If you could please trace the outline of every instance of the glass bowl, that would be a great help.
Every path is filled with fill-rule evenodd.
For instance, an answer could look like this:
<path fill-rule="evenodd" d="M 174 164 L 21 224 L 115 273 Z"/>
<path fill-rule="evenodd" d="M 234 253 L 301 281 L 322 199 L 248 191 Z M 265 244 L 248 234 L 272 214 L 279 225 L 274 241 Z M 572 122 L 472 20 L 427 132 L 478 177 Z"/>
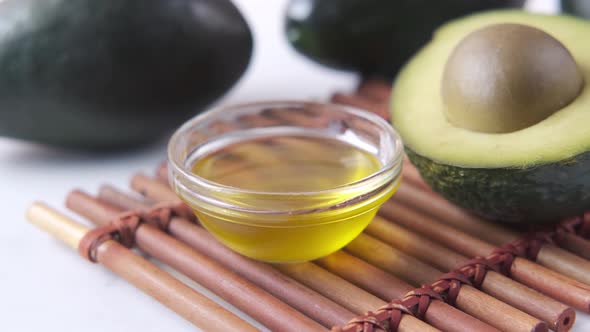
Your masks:
<path fill-rule="evenodd" d="M 327 255 L 343 247 L 356 237 L 370 222 L 383 202 L 392 196 L 400 182 L 403 146 L 400 138 L 391 126 L 377 115 L 347 106 L 309 102 L 278 101 L 246 104 L 217 108 L 195 117 L 178 129 L 169 142 L 168 150 L 170 182 L 175 191 L 194 211 L 203 227 L 225 245 L 239 253 L 255 259 L 271 262 L 297 262 L 311 260 Z M 287 157 L 311 164 L 318 158 L 327 162 L 332 162 L 330 143 L 337 147 L 343 144 L 371 155 L 377 162 L 375 170 L 353 181 L 315 188 L 321 181 L 313 171 L 296 169 L 296 174 L 277 175 L 272 167 L 267 174 L 234 173 L 235 177 L 245 185 L 229 185 L 196 173 L 193 167 L 224 148 L 245 142 L 259 142 L 248 150 L 248 159 L 261 160 L 285 158 L 280 149 L 282 142 L 297 142 L 297 150 Z M 215 164 L 217 172 L 226 167 L 229 172 L 245 172 L 247 166 L 240 166 L 240 157 L 224 155 L 224 163 Z M 260 190 L 260 188 L 279 188 L 285 179 L 303 184 L 312 184 L 313 190 Z M 345 165 L 356 167 L 355 160 Z M 252 183 L 262 185 L 253 188 Z"/>

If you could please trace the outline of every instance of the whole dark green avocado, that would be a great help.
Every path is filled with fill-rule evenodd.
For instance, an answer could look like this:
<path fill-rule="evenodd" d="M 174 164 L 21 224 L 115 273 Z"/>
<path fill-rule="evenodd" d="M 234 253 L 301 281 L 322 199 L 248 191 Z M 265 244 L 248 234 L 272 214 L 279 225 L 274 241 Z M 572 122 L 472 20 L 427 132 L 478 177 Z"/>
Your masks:
<path fill-rule="evenodd" d="M 225 93 L 240 77 L 247 67 L 252 53 L 253 41 L 249 27 L 237 8 L 228 0 L 8 0 L 0 3 L 0 135 L 66 147 L 100 149 L 129 147 L 157 139 Z"/>
<path fill-rule="evenodd" d="M 449 20 L 478 11 L 509 7 L 521 7 L 526 0 L 349 0 L 291 0 L 286 11 L 286 34 L 295 49 L 315 61 L 334 68 L 358 71 L 364 76 L 375 76 L 391 79 L 411 56 L 430 40 L 433 32 L 437 27 Z"/>

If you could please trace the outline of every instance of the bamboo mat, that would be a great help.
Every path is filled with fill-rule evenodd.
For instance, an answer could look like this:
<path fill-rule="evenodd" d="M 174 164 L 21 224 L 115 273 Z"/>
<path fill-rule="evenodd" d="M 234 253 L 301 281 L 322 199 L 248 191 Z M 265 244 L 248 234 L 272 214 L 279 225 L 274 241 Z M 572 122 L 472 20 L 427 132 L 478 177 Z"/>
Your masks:
<path fill-rule="evenodd" d="M 35 204 L 28 212 L 29 220 L 64 241 L 88 260 L 101 263 L 203 330 L 257 330 L 253 326 L 188 287 L 182 281 L 125 248 L 136 247 L 153 259 L 183 274 L 231 304 L 268 329 L 275 331 L 324 331 L 331 328 L 340 331 L 545 331 L 549 329 L 567 331 L 575 325 L 574 309 L 578 309 L 578 320 L 586 320 L 590 307 L 590 240 L 590 214 L 561 222 L 554 230 L 524 235 L 480 219 L 452 205 L 430 190 L 407 160 L 404 166 L 404 182 L 392 200 L 388 201 L 364 233 L 339 252 L 314 262 L 286 265 L 271 265 L 250 260 L 232 252 L 218 243 L 208 234 L 167 185 L 165 167 L 159 167 L 153 176 L 139 174 L 132 176 L 131 191 L 106 185 L 95 196 L 75 190 L 65 199 L 68 208 L 100 227 L 89 228 L 42 204 Z M 353 94 L 336 93 L 332 102 L 360 107 L 386 117 L 390 86 L 381 82 L 366 82 Z"/>

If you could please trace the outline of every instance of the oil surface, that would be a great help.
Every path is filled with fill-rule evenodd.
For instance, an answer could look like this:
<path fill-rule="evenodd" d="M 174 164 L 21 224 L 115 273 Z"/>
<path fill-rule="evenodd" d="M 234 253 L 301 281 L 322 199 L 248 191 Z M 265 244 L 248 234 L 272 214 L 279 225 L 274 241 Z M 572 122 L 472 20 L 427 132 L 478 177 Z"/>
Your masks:
<path fill-rule="evenodd" d="M 351 144 L 337 140 L 323 137 L 288 136 L 286 137 L 269 137 L 232 144 L 203 157 L 193 164 L 192 171 L 197 175 L 220 184 L 233 187 L 258 191 L 275 192 L 306 192 L 330 189 L 357 181 L 378 171 L 381 166 L 376 157 L 372 154 Z"/>
<path fill-rule="evenodd" d="M 277 193 L 277 199 L 271 202 L 256 202 L 256 195 L 246 193 L 224 197 L 224 201 L 242 205 L 270 204 L 279 211 L 292 210 L 314 210 L 316 203 L 324 207 L 341 203 L 365 194 L 372 189 L 366 188 L 354 190 L 340 189 L 326 193 L 320 191 L 340 187 L 360 180 L 376 172 L 382 167 L 375 155 L 350 143 L 326 137 L 302 136 L 275 136 L 240 140 L 219 147 L 197 158 L 192 165 L 192 173 L 221 185 L 254 191 Z M 296 213 L 262 214 L 231 211 L 218 207 L 205 209 L 193 205 L 194 210 L 203 225 L 221 242 L 244 255 L 261 260 L 276 262 L 290 262 L 310 260 L 329 254 L 343 247 L 361 232 L 373 218 L 378 208 L 393 192 L 397 185 L 397 181 L 371 198 L 345 207 L 301 214 Z M 285 194 L 312 192 L 304 197 Z"/>

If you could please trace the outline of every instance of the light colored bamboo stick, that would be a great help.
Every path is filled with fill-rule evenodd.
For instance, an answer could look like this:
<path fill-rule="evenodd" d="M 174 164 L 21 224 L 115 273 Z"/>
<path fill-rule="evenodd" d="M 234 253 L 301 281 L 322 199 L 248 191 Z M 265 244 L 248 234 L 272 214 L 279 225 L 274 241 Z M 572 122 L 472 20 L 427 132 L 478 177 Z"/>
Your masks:
<path fill-rule="evenodd" d="M 194 250 L 189 246 L 166 234 L 153 226 L 146 224 L 140 224 L 136 230 L 135 241 L 138 247 L 143 251 L 186 275 L 229 302 L 271 330 L 292 331 L 326 331 L 322 326 L 276 298 L 259 287 L 224 267 L 209 257 Z M 66 205 L 74 211 L 88 218 L 93 222 L 99 225 L 104 225 L 110 222 L 119 212 L 111 211 L 109 206 L 103 207 L 99 201 L 80 191 L 73 191 L 67 198 Z"/>
<path fill-rule="evenodd" d="M 143 258 L 135 254 L 115 241 L 109 240 L 104 242 L 97 248 L 96 255 L 97 261 L 181 316 L 202 329 L 221 331 L 259 331 L 232 313 L 182 283 Z M 85 226 L 71 219 L 42 203 L 35 203 L 27 210 L 27 218 L 31 223 L 60 240 L 73 249 L 77 250 L 81 239 L 91 230 Z"/>

